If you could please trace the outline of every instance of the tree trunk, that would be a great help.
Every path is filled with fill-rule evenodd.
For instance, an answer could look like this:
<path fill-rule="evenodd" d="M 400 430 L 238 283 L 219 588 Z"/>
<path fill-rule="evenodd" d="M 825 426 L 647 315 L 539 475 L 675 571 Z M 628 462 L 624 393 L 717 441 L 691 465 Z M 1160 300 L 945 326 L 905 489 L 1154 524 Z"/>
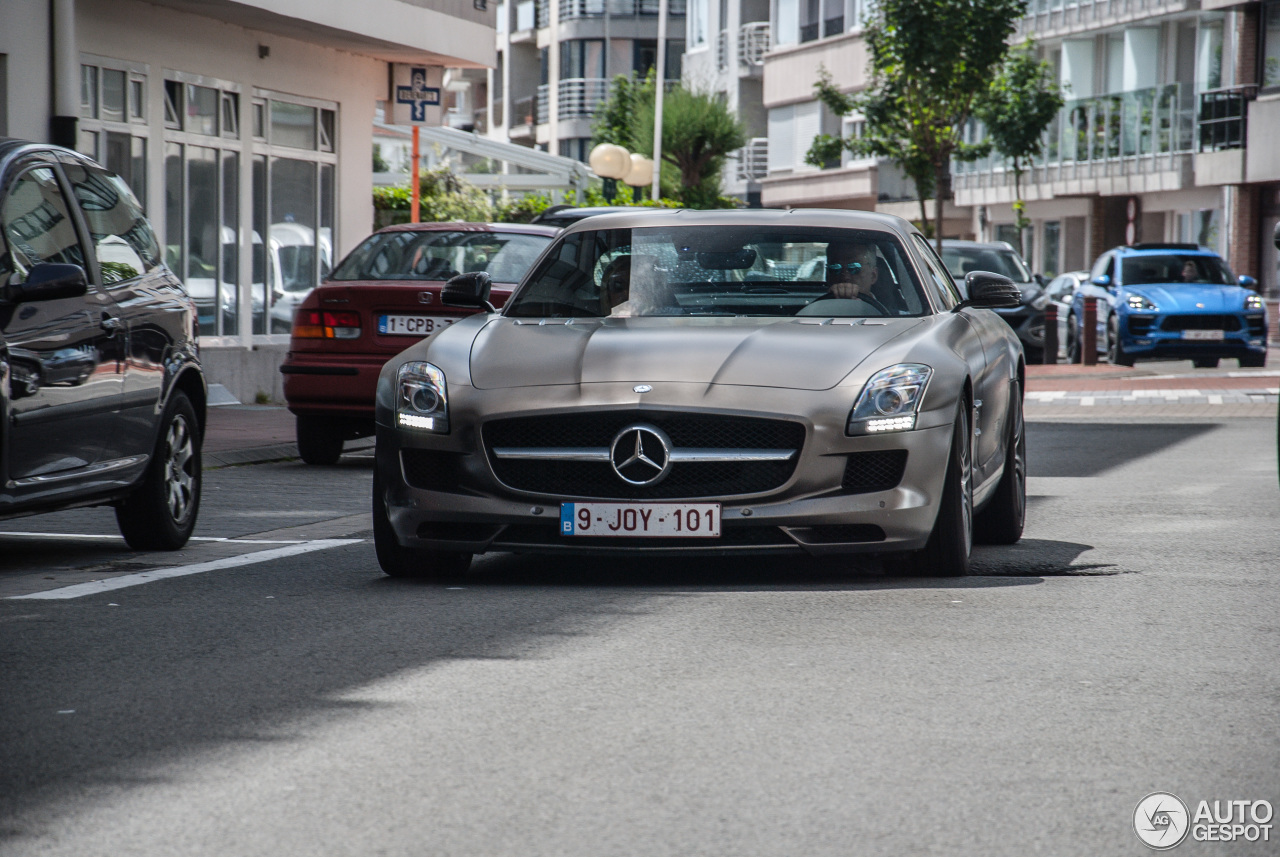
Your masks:
<path fill-rule="evenodd" d="M 921 230 L 927 238 L 930 236 L 929 225 L 929 220 L 927 212 L 927 207 L 925 195 L 917 184 L 917 194 L 920 207 L 922 228 Z"/>
<path fill-rule="evenodd" d="M 945 159 L 935 164 L 935 222 L 936 226 L 935 239 L 935 244 L 938 255 L 942 256 L 943 224 L 943 212 L 946 200 L 950 197 L 950 168 L 949 159 Z"/>

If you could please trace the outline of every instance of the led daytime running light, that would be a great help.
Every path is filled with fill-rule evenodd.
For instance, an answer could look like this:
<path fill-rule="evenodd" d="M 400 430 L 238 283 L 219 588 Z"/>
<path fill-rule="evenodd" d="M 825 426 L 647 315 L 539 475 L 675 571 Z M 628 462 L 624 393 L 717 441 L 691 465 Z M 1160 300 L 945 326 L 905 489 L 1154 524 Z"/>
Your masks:
<path fill-rule="evenodd" d="M 923 364 L 899 364 L 878 372 L 867 382 L 851 412 L 847 425 L 847 433 L 851 435 L 913 430 L 916 424 L 917 414 L 933 369 Z"/>
<path fill-rule="evenodd" d="M 447 387 L 444 374 L 438 367 L 426 362 L 410 362 L 398 367 L 397 379 L 396 423 L 398 427 L 442 433 L 448 433 L 449 427 Z"/>

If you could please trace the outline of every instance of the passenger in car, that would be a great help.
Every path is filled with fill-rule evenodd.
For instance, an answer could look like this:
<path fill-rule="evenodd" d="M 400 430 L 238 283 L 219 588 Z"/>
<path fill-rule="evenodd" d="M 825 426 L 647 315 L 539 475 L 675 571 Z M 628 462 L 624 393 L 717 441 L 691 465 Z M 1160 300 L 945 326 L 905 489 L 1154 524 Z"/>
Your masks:
<path fill-rule="evenodd" d="M 628 317 L 650 314 L 659 307 L 667 305 L 671 302 L 665 299 L 665 281 L 654 257 L 624 254 L 613 259 L 602 273 L 600 291 L 602 313 L 615 317 Z"/>

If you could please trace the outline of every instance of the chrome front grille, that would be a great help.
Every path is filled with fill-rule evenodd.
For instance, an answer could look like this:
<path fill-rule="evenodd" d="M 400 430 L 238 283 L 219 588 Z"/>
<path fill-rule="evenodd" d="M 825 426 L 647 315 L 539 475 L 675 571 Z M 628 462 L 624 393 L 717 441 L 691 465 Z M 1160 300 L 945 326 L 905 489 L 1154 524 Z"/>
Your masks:
<path fill-rule="evenodd" d="M 518 491 L 576 498 L 627 499 L 668 499 L 757 494 L 777 489 L 788 481 L 795 469 L 805 437 L 805 427 L 797 422 L 742 417 L 631 410 L 515 418 L 493 421 L 482 427 L 482 437 L 495 475 L 502 483 Z M 610 454 L 615 440 L 625 428 L 650 425 L 668 438 L 670 465 L 664 477 L 651 484 L 631 484 L 618 473 Z"/>

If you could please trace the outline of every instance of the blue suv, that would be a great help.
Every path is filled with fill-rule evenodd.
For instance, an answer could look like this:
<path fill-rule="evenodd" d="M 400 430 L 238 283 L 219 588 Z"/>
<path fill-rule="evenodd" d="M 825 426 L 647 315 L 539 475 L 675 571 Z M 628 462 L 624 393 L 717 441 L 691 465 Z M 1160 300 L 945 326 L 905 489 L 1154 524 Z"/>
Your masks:
<path fill-rule="evenodd" d="M 1132 366 L 1137 359 L 1191 359 L 1197 368 L 1215 367 L 1222 357 L 1236 358 L 1242 368 L 1266 365 L 1267 325 L 1265 306 L 1252 277 L 1233 275 L 1223 258 L 1207 248 L 1193 244 L 1140 244 L 1110 249 L 1095 262 L 1090 277 L 1074 295 L 1067 324 L 1067 347 L 1071 362 L 1080 362 L 1084 299 L 1097 298 L 1097 345 L 1112 364 Z"/>

